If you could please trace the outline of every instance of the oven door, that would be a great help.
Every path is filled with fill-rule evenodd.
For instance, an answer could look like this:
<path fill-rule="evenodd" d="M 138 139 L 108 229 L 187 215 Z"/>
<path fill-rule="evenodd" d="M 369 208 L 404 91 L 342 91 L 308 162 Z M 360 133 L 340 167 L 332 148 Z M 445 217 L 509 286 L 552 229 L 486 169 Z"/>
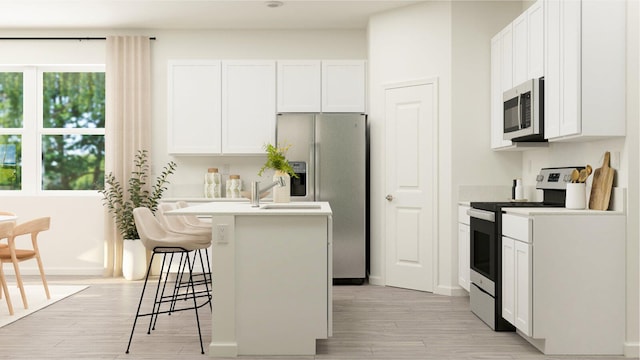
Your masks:
<path fill-rule="evenodd" d="M 469 209 L 468 213 L 470 216 L 470 258 L 471 278 L 472 282 L 488 293 L 495 296 L 495 287 L 497 267 L 497 241 L 496 216 L 494 212 L 476 209 Z"/>

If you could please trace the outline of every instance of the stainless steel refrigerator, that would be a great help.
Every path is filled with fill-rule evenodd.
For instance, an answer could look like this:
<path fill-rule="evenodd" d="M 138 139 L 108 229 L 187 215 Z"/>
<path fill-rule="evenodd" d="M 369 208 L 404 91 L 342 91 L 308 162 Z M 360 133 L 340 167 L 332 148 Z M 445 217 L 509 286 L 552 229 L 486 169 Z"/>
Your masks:
<path fill-rule="evenodd" d="M 300 177 L 299 179 L 291 179 L 291 201 L 328 201 L 333 211 L 333 280 L 343 280 L 362 283 L 366 279 L 367 265 L 367 171 L 368 153 L 366 116 L 355 114 L 280 114 L 277 120 L 277 135 L 276 140 L 279 145 L 291 144 L 286 156 Z"/>

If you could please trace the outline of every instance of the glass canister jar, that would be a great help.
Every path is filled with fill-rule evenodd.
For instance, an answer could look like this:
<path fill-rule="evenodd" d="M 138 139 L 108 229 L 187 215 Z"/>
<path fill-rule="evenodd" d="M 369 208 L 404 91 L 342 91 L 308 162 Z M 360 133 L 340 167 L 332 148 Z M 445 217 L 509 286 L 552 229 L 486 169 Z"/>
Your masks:
<path fill-rule="evenodd" d="M 218 172 L 218 168 L 209 168 L 205 175 L 204 184 L 204 194 L 205 198 L 221 198 L 221 178 Z"/>
<path fill-rule="evenodd" d="M 226 183 L 226 197 L 229 198 L 241 198 L 242 183 L 239 175 L 230 175 Z"/>

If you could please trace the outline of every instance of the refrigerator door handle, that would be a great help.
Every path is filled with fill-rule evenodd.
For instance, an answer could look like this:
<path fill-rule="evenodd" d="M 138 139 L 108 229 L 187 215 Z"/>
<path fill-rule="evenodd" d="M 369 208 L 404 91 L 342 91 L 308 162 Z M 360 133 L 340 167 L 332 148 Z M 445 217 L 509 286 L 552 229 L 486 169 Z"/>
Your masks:
<path fill-rule="evenodd" d="M 314 176 L 314 184 L 315 182 L 314 191 L 314 201 L 321 201 L 320 176 L 320 166 L 318 166 L 320 163 L 320 144 L 316 141 L 314 145 L 314 151 L 315 153 L 313 158 L 315 163 L 313 168 L 315 173 Z"/>

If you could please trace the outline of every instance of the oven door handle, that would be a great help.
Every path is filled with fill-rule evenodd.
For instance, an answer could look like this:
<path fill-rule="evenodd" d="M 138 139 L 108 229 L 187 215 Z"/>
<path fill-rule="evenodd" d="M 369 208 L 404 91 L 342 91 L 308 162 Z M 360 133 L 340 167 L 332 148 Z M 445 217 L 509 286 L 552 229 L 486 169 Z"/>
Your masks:
<path fill-rule="evenodd" d="M 471 217 L 491 222 L 495 222 L 495 214 L 496 213 L 487 211 L 470 208 L 470 209 L 467 210 L 467 214 Z"/>

